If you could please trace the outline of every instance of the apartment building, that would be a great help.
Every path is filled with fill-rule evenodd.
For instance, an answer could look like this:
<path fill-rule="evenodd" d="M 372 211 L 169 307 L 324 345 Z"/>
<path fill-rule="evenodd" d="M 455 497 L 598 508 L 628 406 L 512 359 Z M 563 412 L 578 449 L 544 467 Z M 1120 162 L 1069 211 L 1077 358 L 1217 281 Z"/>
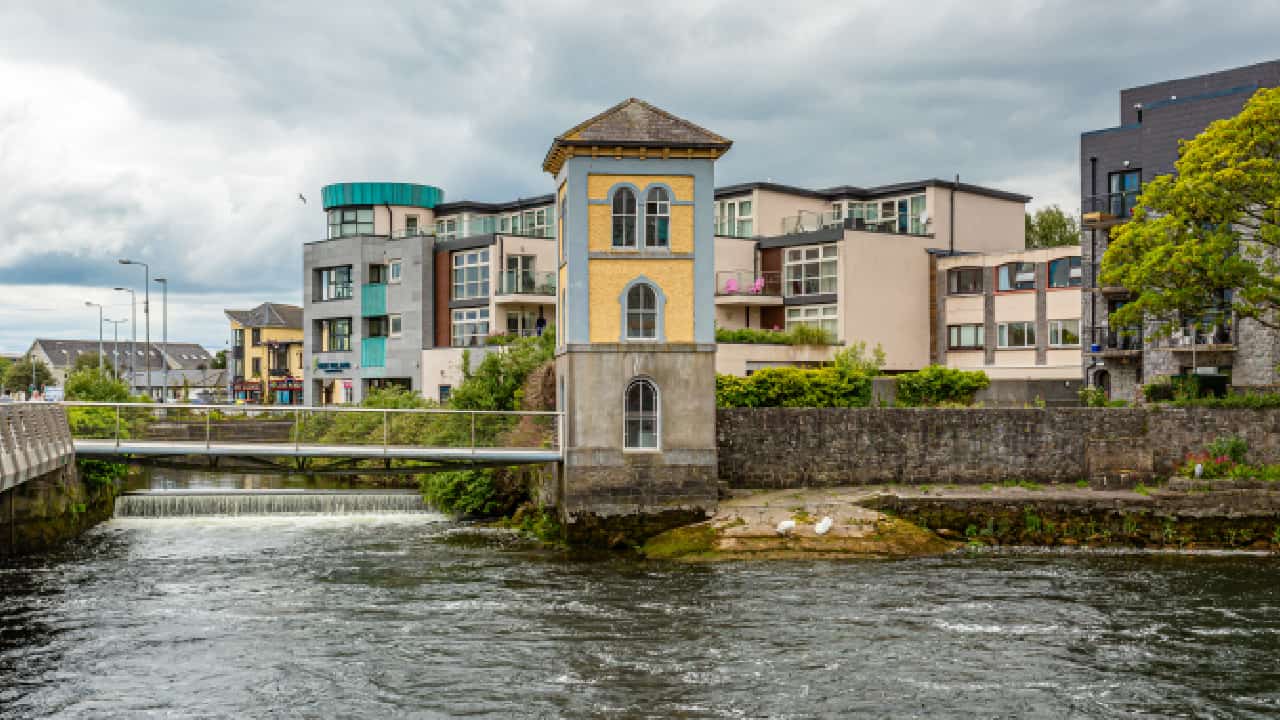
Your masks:
<path fill-rule="evenodd" d="M 227 369 L 232 375 L 231 398 L 251 404 L 302 404 L 304 392 L 304 351 L 303 308 L 293 305 L 266 302 L 250 310 L 223 310 L 230 322 L 232 340 Z"/>
<path fill-rule="evenodd" d="M 324 187 L 323 195 L 328 227 L 327 238 L 304 246 L 304 363 L 306 404 L 360 403 L 369 390 L 392 385 L 407 387 L 430 399 L 445 400 L 461 378 L 464 355 L 477 364 L 487 352 L 499 351 L 506 336 L 536 334 L 554 318 L 555 286 L 554 204 L 551 194 L 503 203 L 444 202 L 444 191 L 433 186 L 398 183 L 344 183 Z"/>
<path fill-rule="evenodd" d="M 1196 373 L 1212 384 L 1247 387 L 1274 383 L 1275 367 L 1280 364 L 1280 336 L 1250 320 L 1239 321 L 1231 315 L 1229 296 L 1197 318 L 1185 318 L 1181 329 L 1168 338 L 1154 338 L 1149 328 L 1113 326 L 1109 315 L 1129 300 L 1126 288 L 1098 286 L 1098 271 L 1113 228 L 1129 220 L 1143 185 L 1159 175 L 1174 173 L 1179 141 L 1193 139 L 1213 121 L 1236 115 L 1259 88 L 1280 86 L 1280 60 L 1124 89 L 1119 92 L 1119 126 L 1081 133 L 1080 178 L 1083 237 L 1082 250 L 1085 287 L 1081 314 L 1087 345 L 1082 361 L 1085 380 L 1121 399 L 1135 399 L 1142 384 L 1163 377 Z"/>
<path fill-rule="evenodd" d="M 844 186 L 819 190 L 756 182 L 716 189 L 716 323 L 721 329 L 752 328 L 789 330 L 801 325 L 825 329 L 839 345 L 861 341 L 884 348 L 888 371 L 916 370 L 935 360 L 931 334 L 932 253 L 989 253 L 1025 249 L 1025 206 L 1028 196 L 965 183 L 932 179 L 867 188 Z M 717 372 L 742 375 L 767 366 L 819 363 L 829 359 L 835 348 L 721 344 L 717 351 Z"/>
<path fill-rule="evenodd" d="M 934 254 L 934 286 L 933 363 L 968 370 L 982 370 L 993 380 L 1057 380 L 1072 388 L 1080 382 L 1081 342 L 1080 312 L 1082 271 L 1079 245 L 1010 252 L 979 254 Z"/>

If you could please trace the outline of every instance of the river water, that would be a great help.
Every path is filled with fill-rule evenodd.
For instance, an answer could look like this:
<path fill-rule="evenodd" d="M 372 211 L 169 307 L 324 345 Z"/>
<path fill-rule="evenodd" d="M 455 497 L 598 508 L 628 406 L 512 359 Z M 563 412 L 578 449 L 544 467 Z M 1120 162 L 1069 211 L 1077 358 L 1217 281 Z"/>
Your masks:
<path fill-rule="evenodd" d="M 0 717 L 40 718 L 481 717 L 717 718 L 912 717 L 1157 718 L 1176 717 L 1271 718 L 1280 713 L 1280 562 L 1260 557 L 1049 555 L 970 555 L 907 561 L 733 563 L 709 566 L 650 563 L 625 559 L 577 560 L 470 533 L 435 514 L 112 519 L 64 551 L 0 563 Z M 201 482 L 259 482 L 215 476 Z"/>

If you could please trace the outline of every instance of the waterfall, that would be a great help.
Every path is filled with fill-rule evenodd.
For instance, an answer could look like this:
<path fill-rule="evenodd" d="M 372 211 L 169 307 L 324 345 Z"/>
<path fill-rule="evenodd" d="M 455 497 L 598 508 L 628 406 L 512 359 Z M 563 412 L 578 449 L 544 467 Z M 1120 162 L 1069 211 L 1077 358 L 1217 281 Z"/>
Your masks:
<path fill-rule="evenodd" d="M 359 514 L 424 513 L 429 511 L 420 494 L 412 491 L 301 491 L 279 490 L 244 491 L 229 490 L 211 491 L 162 491 L 127 492 L 116 499 L 114 517 L 151 518 L 195 516 L 223 516 L 277 514 Z"/>

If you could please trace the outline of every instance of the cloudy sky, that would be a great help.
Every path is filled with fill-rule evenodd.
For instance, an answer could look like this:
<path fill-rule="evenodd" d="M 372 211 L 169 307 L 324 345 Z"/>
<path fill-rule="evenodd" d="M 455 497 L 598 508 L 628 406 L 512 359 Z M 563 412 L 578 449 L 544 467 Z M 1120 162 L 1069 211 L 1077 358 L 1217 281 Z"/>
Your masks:
<path fill-rule="evenodd" d="M 108 316 L 128 317 L 128 296 L 110 288 L 143 285 L 141 268 L 116 266 L 116 257 L 141 258 L 170 280 L 169 337 L 222 349 L 228 338 L 222 308 L 301 300 L 301 245 L 325 233 L 318 189 L 329 182 L 364 180 L 412 181 L 442 186 L 448 199 L 502 200 L 551 191 L 539 165 L 551 137 L 624 97 L 638 96 L 734 139 L 735 147 L 718 166 L 718 183 L 768 179 L 805 186 L 866 185 L 960 174 L 964 180 L 1034 195 L 1033 207 L 1054 203 L 1074 210 L 1079 132 L 1117 124 L 1119 88 L 1280 57 L 1280 3 L 1268 0 L 1221 5 L 1201 2 L 956 2 L 850 1 L 829 3 L 641 2 L 613 11 L 614 2 L 332 2 L 4 2 L 0 11 L 0 343 L 0 351 L 24 351 L 33 337 L 94 337 L 98 316 L 84 301 L 105 302 Z M 157 297 L 152 338 L 160 335 Z"/>

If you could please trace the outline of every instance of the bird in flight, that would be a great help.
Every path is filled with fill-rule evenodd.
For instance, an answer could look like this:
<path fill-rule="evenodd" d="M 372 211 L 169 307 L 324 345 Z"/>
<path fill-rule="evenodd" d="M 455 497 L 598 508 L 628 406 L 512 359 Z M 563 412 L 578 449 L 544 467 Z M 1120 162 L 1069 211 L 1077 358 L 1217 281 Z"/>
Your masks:
<path fill-rule="evenodd" d="M 307 204 L 307 200 L 303 194 L 299 193 L 297 197 L 303 204 Z"/>

